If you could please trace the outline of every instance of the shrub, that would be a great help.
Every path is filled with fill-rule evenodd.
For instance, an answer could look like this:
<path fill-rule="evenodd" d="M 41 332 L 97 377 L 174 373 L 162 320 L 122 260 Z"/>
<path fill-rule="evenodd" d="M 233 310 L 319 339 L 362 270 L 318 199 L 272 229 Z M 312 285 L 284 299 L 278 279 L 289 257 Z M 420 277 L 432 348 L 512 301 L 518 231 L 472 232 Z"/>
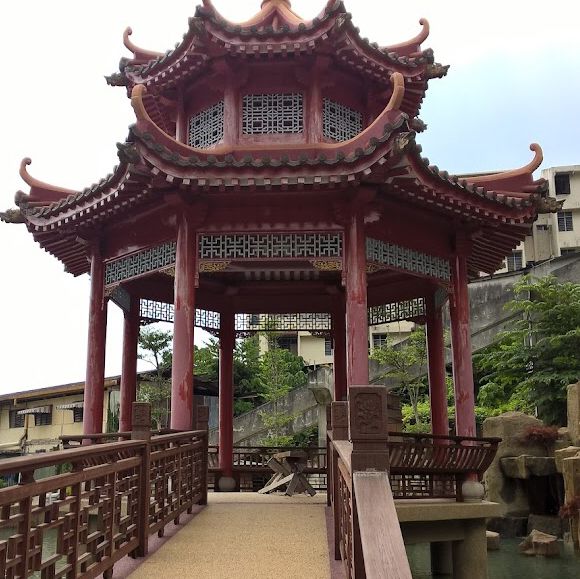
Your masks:
<path fill-rule="evenodd" d="M 558 430 L 556 427 L 548 426 L 532 426 L 527 429 L 522 437 L 524 442 L 541 444 L 545 446 L 551 446 L 559 439 Z"/>

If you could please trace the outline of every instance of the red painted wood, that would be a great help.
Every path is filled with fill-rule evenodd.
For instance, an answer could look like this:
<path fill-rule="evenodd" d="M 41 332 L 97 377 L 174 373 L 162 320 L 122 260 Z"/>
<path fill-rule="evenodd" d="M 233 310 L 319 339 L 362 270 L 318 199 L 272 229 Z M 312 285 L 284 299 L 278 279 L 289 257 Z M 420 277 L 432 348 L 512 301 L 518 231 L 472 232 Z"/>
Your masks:
<path fill-rule="evenodd" d="M 233 413 L 234 391 L 233 368 L 233 356 L 235 345 L 235 317 L 232 311 L 221 312 L 220 343 L 219 376 L 219 465 L 222 475 L 231 477 L 233 472 Z"/>
<path fill-rule="evenodd" d="M 95 244 L 91 258 L 91 288 L 89 310 L 89 320 L 86 377 L 84 399 L 84 409 L 83 434 L 89 434 L 102 433 L 103 429 L 105 358 L 107 314 L 107 301 L 104 295 L 104 267 L 99 247 Z"/>
<path fill-rule="evenodd" d="M 367 301 L 366 248 L 366 242 L 363 216 L 361 212 L 355 211 L 350 217 L 348 228 L 346 248 L 346 319 L 347 329 L 346 333 L 347 351 L 347 383 L 349 388 L 354 385 L 364 385 L 369 383 L 368 356 L 368 324 Z"/>
<path fill-rule="evenodd" d="M 426 325 L 427 335 L 428 367 L 431 413 L 432 433 L 436 435 L 449 435 L 449 429 L 447 402 L 447 390 L 445 376 L 444 330 L 442 309 L 436 305 L 434 296 L 432 295 L 426 298 L 426 315 L 427 321 Z"/>
<path fill-rule="evenodd" d="M 171 405 L 171 429 L 186 431 L 193 427 L 194 406 L 193 387 L 194 346 L 195 298 L 196 249 L 195 235 L 190 224 L 188 214 L 185 212 L 178 217 L 178 228 L 176 256 L 174 303 L 174 326 Z"/>
<path fill-rule="evenodd" d="M 332 330 L 334 350 L 333 370 L 334 378 L 334 401 L 347 401 L 347 365 L 346 342 L 346 319 L 345 300 L 343 295 L 339 295 L 338 302 L 332 314 Z"/>
<path fill-rule="evenodd" d="M 452 337 L 453 371 L 455 395 L 456 421 L 456 432 L 458 436 L 475 436 L 475 417 L 474 384 L 472 366 L 471 339 L 469 313 L 469 304 L 467 268 L 467 260 L 465 255 L 461 254 L 456 256 L 453 262 L 452 275 L 453 294 L 450 301 L 450 310 Z"/>
<path fill-rule="evenodd" d="M 137 387 L 137 356 L 139 332 L 139 300 L 132 296 L 130 304 L 130 308 L 129 312 L 125 312 L 124 319 L 122 366 L 120 393 L 120 409 L 119 432 L 129 432 L 133 430 L 132 425 L 132 406 L 134 401 L 136 401 Z"/>

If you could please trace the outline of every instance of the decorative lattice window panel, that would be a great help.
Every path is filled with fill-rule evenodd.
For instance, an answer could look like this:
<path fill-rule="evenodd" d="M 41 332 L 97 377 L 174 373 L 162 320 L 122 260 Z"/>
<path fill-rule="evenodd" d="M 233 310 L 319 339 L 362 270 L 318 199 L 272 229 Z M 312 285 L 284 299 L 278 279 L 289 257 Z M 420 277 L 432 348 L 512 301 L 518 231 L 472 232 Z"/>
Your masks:
<path fill-rule="evenodd" d="M 267 134 L 290 133 L 301 133 L 304 129 L 304 116 L 303 95 L 299 93 L 288 93 L 286 94 L 252 94 L 243 96 L 243 109 L 242 126 L 243 134 Z"/>
<path fill-rule="evenodd" d="M 106 264 L 105 271 L 105 284 L 109 285 L 117 283 L 152 272 L 164 269 L 174 264 L 176 256 L 176 242 L 169 242 L 156 247 L 141 251 L 132 255 L 115 260 Z"/>
<path fill-rule="evenodd" d="M 204 260 L 291 259 L 340 258 L 342 254 L 343 241 L 341 233 L 317 233 L 289 234 L 265 234 L 199 235 L 199 259 Z"/>
<path fill-rule="evenodd" d="M 329 99 L 325 98 L 323 106 L 323 133 L 324 137 L 340 142 L 355 138 L 362 130 L 362 114 L 358 111 Z"/>
<path fill-rule="evenodd" d="M 367 260 L 373 263 L 382 264 L 388 267 L 392 267 L 414 273 L 447 281 L 451 279 L 451 269 L 450 262 L 445 259 L 420 252 L 404 247 L 374 239 L 367 238 L 366 242 L 367 256 Z"/>
<path fill-rule="evenodd" d="M 214 105 L 198 113 L 189 119 L 189 146 L 196 148 L 208 148 L 220 142 L 224 136 L 224 101 L 220 101 Z"/>

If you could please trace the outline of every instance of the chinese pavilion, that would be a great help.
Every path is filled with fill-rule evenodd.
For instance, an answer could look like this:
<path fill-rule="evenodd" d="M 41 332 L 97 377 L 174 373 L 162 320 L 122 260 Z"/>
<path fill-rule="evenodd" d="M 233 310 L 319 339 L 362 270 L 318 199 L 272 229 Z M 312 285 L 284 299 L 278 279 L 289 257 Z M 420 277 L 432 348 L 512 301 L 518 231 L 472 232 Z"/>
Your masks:
<path fill-rule="evenodd" d="M 43 183 L 28 174 L 26 158 L 19 171 L 30 191 L 16 193 L 16 208 L 1 214 L 4 221 L 23 223 L 41 247 L 55 256 L 75 276 L 90 272 L 91 280 L 84 429 L 87 434 L 100 432 L 102 425 L 107 302 L 114 301 L 125 313 L 120 430 L 131 430 L 131 403 L 135 397 L 138 325 L 164 319 L 174 323 L 171 428 L 188 431 L 194 424 L 193 372 L 194 328 L 205 328 L 220 337 L 220 465 L 223 476 L 232 476 L 233 354 L 236 334 L 257 331 L 274 319 L 276 328 L 332 333 L 334 341 L 335 400 L 346 399 L 349 386 L 368 384 L 368 325 L 404 319 L 422 320 L 427 326 L 433 433 L 448 434 L 442 307 L 448 299 L 451 322 L 457 435 L 475 436 L 474 402 L 467 281 L 483 272 L 493 273 L 527 233 L 539 212 L 555 210 L 545 182 L 531 176 L 543 160 L 540 146 L 533 144 L 534 159 L 521 169 L 460 179 L 436 168 L 423 158 L 415 137 L 427 127 L 418 116 L 430 80 L 445 76 L 449 67 L 436 63 L 432 50 L 421 47 L 430 33 L 427 21 L 421 19 L 422 31 L 408 42 L 384 47 L 363 39 L 341 0 L 329 0 L 319 16 L 307 22 L 293 12 L 289 0 L 263 0 L 260 12 L 248 22 L 235 24 L 222 17 L 209 0 L 202 0 L 181 42 L 164 55 L 134 46 L 127 28 L 123 42 L 132 54 L 107 81 L 126 89 L 136 116 L 126 142 L 117 144 L 120 163 L 109 176 L 84 190 L 75 191 Z"/>

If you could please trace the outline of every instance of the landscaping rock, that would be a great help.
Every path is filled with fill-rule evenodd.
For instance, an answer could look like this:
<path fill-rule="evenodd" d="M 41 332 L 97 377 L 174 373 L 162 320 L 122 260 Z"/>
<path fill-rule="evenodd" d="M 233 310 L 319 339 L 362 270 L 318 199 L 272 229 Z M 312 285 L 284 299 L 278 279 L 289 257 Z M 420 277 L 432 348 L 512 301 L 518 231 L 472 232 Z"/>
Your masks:
<path fill-rule="evenodd" d="M 568 427 L 572 444 L 576 445 L 580 445 L 580 382 L 575 384 L 569 385 L 567 391 L 567 413 Z"/>
<path fill-rule="evenodd" d="M 509 412 L 496 417 L 487 418 L 483 425 L 483 437 L 498 437 L 502 438 L 498 451 L 494 460 L 484 476 L 484 483 L 487 490 L 487 500 L 502 504 L 503 515 L 527 514 L 529 510 L 529 503 L 526 490 L 521 480 L 506 478 L 500 466 L 500 459 L 508 457 L 519 457 L 520 455 L 545 456 L 545 446 L 537 444 L 532 444 L 523 440 L 523 436 L 530 427 L 542 427 L 542 422 L 531 416 L 518 412 Z"/>
<path fill-rule="evenodd" d="M 563 460 L 567 458 L 571 458 L 580 455 L 580 446 L 569 446 L 566 448 L 555 451 L 555 458 L 556 468 L 559 473 L 563 473 Z"/>
<path fill-rule="evenodd" d="M 486 531 L 487 545 L 487 551 L 496 550 L 500 550 L 500 537 L 499 533 L 491 531 Z"/>
<path fill-rule="evenodd" d="M 560 538 L 563 537 L 563 533 L 568 530 L 568 526 L 564 520 L 557 516 L 534 515 L 530 513 L 528 520 L 527 530 L 529 534 L 534 529 L 544 533 L 556 536 Z"/>
<path fill-rule="evenodd" d="M 523 542 L 519 544 L 519 549 L 522 554 L 528 555 L 553 557 L 560 555 L 560 548 L 557 537 L 553 535 L 547 534 L 537 530 L 533 530 Z"/>

